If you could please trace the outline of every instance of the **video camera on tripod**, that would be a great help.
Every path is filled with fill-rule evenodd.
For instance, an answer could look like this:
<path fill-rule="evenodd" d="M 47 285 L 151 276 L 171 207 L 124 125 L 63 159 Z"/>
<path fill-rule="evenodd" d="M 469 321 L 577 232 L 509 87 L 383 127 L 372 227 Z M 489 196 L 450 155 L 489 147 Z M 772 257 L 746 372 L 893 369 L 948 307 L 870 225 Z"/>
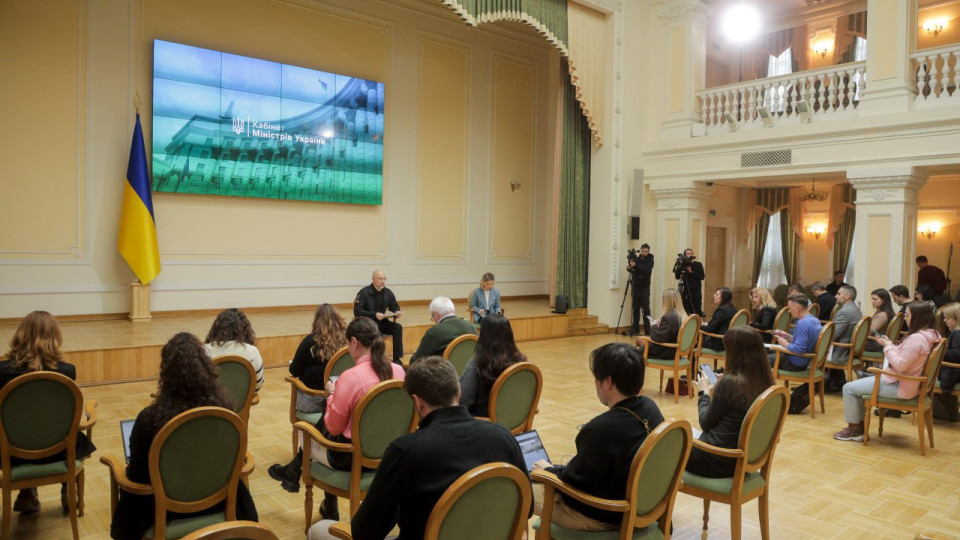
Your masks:
<path fill-rule="evenodd" d="M 692 269 L 692 264 L 696 258 L 694 255 L 688 256 L 678 252 L 676 261 L 673 270 L 675 277 L 678 281 L 678 288 L 682 297 L 688 298 L 689 288 L 687 282 L 687 278 L 688 270 Z"/>

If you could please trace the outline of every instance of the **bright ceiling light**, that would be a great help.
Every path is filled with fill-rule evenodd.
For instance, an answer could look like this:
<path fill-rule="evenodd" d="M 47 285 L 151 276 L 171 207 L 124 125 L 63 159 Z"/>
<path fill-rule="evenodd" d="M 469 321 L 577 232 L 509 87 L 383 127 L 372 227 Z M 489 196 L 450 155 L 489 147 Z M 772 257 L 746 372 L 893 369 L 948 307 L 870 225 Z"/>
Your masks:
<path fill-rule="evenodd" d="M 760 18 L 759 14 L 755 8 L 749 5 L 744 4 L 740 4 L 731 7 L 725 14 L 722 21 L 722 28 L 727 38 L 738 45 L 742 45 L 757 36 L 760 28 Z"/>

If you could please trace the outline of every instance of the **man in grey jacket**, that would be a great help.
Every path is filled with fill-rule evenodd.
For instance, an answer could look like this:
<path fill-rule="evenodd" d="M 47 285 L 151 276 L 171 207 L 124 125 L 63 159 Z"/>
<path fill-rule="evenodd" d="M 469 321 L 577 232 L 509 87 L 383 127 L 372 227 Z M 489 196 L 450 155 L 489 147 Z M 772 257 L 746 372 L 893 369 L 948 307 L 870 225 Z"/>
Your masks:
<path fill-rule="evenodd" d="M 856 326 L 863 316 L 861 311 L 855 302 L 857 294 L 856 289 L 849 285 L 844 285 L 839 288 L 836 298 L 840 307 L 834 317 L 834 343 L 850 343 Z M 846 382 L 844 372 L 840 370 L 829 370 L 830 380 L 824 390 L 831 391 L 839 391 Z M 832 356 L 827 360 L 832 364 L 846 364 L 850 349 L 843 347 L 833 347 Z"/>

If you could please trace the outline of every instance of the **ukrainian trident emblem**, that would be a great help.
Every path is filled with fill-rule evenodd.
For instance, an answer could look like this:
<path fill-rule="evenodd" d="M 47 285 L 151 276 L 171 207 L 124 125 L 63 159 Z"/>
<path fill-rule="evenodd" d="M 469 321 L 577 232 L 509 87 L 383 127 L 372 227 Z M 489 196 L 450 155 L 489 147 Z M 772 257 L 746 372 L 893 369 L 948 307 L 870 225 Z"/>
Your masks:
<path fill-rule="evenodd" d="M 233 132 L 239 135 L 243 133 L 245 129 L 245 121 L 243 118 L 233 117 L 232 120 Z"/>

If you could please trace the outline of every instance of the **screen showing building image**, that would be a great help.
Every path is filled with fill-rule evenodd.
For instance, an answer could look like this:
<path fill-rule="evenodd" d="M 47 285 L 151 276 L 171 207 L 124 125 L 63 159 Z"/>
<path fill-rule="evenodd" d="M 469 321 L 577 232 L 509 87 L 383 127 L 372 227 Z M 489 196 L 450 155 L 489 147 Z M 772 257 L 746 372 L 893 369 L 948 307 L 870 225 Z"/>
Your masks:
<path fill-rule="evenodd" d="M 382 203 L 384 88 L 382 83 L 163 41 L 154 40 L 153 153 L 152 185 L 155 192 L 169 192 L 378 205 Z"/>

